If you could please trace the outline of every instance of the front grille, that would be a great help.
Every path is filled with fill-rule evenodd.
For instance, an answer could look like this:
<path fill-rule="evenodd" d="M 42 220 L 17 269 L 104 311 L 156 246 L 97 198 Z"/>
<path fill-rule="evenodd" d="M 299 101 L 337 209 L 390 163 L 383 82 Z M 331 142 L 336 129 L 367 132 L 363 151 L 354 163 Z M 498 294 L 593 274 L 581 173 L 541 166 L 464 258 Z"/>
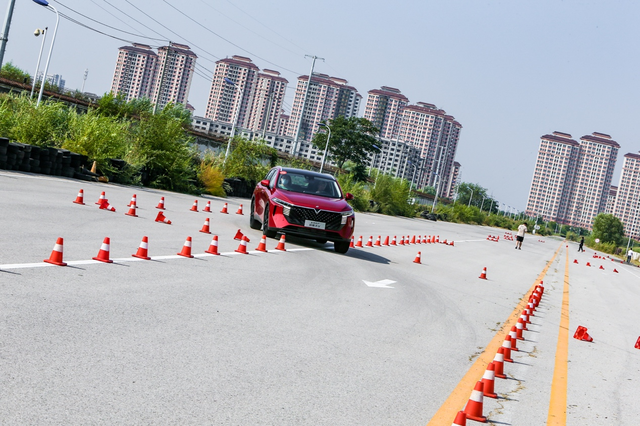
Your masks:
<path fill-rule="evenodd" d="M 287 219 L 289 223 L 297 225 L 304 226 L 305 220 L 308 220 L 320 222 L 324 222 L 326 230 L 338 231 L 341 227 L 342 215 L 339 213 L 322 210 L 317 210 L 295 206 L 290 209 L 290 213 Z"/>

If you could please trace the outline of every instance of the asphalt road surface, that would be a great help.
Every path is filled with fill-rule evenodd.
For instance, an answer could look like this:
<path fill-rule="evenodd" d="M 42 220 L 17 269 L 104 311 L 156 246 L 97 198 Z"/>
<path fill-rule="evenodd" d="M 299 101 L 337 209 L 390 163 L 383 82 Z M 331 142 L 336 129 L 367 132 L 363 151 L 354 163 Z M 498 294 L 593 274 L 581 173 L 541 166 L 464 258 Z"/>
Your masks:
<path fill-rule="evenodd" d="M 356 236 L 370 237 L 435 236 L 453 243 L 350 249 L 346 255 L 335 254 L 332 244 L 289 238 L 284 252 L 274 250 L 278 240 L 267 239 L 268 254 L 256 251 L 262 233 L 248 228 L 248 200 L 182 195 L 171 192 L 0 171 L 0 425 L 451 425 L 456 413 L 461 410 L 536 284 L 544 280 L 545 293 L 511 363 L 505 363 L 506 379 L 494 379 L 498 399 L 484 398 L 483 411 L 492 423 L 503 425 L 635 425 L 640 417 L 640 350 L 634 347 L 640 334 L 640 269 L 593 256 L 593 251 L 577 254 L 577 245 L 527 234 L 521 251 L 502 229 L 357 213 Z M 63 237 L 64 268 L 46 263 L 58 237 Z M 233 239 L 239 228 L 250 238 L 248 254 L 237 254 L 239 242 Z M 110 264 L 95 261 L 104 238 L 110 237 Z M 133 258 L 144 236 L 148 236 L 149 261 Z M 162 195 L 171 225 L 154 222 Z M 101 211 L 95 203 L 102 190 L 117 212 Z M 572 338 L 578 324 L 587 328 L 593 343 Z M 125 215 L 133 193 L 137 194 L 138 218 Z M 187 237 L 192 237 L 192 259 L 178 256 Z M 220 256 L 206 255 L 214 233 L 219 239 Z M 82 187 L 85 206 L 72 203 Z M 212 235 L 199 232 L 208 216 Z M 225 201 L 229 203 L 229 215 L 219 213 Z M 487 240 L 489 234 L 501 237 L 497 243 Z M 189 211 L 197 197 L 199 212 Z M 210 200 L 212 213 L 201 212 Z M 243 202 L 245 215 L 234 214 Z M 420 250 L 422 264 L 413 263 Z M 486 266 L 487 280 L 478 278 Z"/>

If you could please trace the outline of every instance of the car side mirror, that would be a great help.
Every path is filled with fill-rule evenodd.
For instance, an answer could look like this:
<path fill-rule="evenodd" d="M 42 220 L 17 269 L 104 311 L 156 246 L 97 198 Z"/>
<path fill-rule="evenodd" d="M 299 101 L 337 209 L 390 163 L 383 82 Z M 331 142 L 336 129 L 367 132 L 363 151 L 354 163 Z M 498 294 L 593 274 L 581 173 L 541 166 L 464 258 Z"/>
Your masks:
<path fill-rule="evenodd" d="M 264 187 L 268 188 L 270 183 L 270 180 L 266 179 L 265 179 L 261 181 L 260 180 L 260 184 Z"/>
<path fill-rule="evenodd" d="M 353 200 L 354 198 L 353 194 L 349 193 L 346 193 L 345 196 L 345 200 L 350 201 L 348 200 Z"/>

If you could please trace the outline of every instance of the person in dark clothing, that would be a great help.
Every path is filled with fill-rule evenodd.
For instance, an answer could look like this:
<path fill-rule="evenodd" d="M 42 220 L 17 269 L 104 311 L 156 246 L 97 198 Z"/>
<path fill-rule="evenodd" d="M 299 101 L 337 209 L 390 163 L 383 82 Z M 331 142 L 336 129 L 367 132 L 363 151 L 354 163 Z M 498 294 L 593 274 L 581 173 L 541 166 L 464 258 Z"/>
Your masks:
<path fill-rule="evenodd" d="M 584 252 L 584 247 L 583 249 L 584 241 L 584 237 L 581 237 L 581 239 L 579 245 L 578 251 L 580 252 Z"/>

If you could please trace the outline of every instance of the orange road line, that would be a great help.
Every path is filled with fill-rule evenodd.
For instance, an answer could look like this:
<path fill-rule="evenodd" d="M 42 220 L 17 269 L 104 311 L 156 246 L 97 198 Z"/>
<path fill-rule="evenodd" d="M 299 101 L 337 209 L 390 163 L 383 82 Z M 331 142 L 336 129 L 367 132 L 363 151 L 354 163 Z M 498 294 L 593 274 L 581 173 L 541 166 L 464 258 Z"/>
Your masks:
<path fill-rule="evenodd" d="M 510 330 L 512 326 L 516 324 L 521 313 L 528 303 L 528 297 L 538 283 L 544 279 L 548 270 L 563 246 L 563 242 L 543 269 L 531 287 L 523 297 L 497 333 L 476 360 L 435 414 L 426 426 L 450 426 L 454 420 L 457 413 L 464 407 L 467 402 L 475 384 L 481 379 L 488 364 L 493 361 L 496 353 L 501 346 L 506 335 Z"/>
<path fill-rule="evenodd" d="M 563 295 L 558 340 L 555 358 L 554 372 L 551 386 L 550 401 L 547 422 L 547 426 L 566 425 L 567 390 L 568 382 L 568 356 L 569 334 L 569 258 L 567 250 L 565 269 Z"/>

